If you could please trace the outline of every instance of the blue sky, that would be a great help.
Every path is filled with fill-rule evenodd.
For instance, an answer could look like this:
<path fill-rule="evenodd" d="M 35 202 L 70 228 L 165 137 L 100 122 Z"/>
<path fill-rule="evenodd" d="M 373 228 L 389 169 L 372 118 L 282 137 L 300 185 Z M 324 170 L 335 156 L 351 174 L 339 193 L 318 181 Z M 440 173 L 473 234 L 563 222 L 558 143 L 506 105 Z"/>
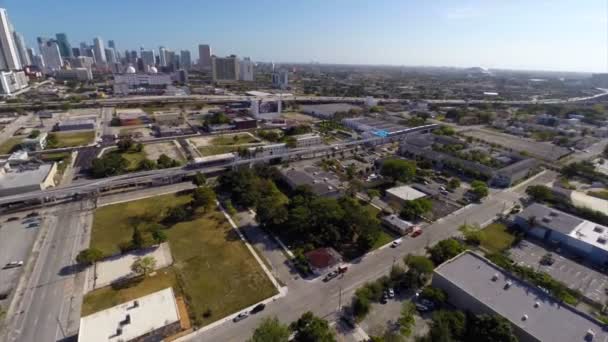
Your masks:
<path fill-rule="evenodd" d="M 197 56 L 196 47 L 198 43 L 210 43 L 214 54 L 248 56 L 258 61 L 295 62 L 318 61 L 322 63 L 500 67 L 504 68 L 584 71 L 606 71 L 606 0 L 321 0 L 253 0 L 249 1 L 167 0 L 0 0 L 0 6 L 7 8 L 12 22 L 32 47 L 37 36 L 51 36 L 58 32 L 66 32 L 73 46 L 82 41 L 91 41 L 96 36 L 115 40 L 119 49 L 156 48 L 161 45 L 174 50 L 188 48 Z"/>

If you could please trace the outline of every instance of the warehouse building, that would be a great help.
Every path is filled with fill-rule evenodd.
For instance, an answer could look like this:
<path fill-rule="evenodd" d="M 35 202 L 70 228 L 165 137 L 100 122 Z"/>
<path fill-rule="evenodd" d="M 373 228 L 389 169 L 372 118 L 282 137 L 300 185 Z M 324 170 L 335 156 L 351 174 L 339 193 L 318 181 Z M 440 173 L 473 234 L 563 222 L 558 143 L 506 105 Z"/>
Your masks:
<path fill-rule="evenodd" d="M 60 122 L 55 125 L 55 131 L 63 131 L 86 130 L 94 130 L 96 123 L 94 119 L 79 119 L 77 120 L 69 120 Z"/>
<path fill-rule="evenodd" d="M 283 178 L 288 185 L 292 190 L 302 186 L 309 188 L 312 192 L 319 196 L 336 198 L 341 196 L 341 190 L 345 187 L 342 182 L 336 174 L 332 172 L 326 171 L 316 166 L 305 164 L 303 165 L 294 165 L 287 169 L 281 169 L 280 171 Z"/>
<path fill-rule="evenodd" d="M 81 318 L 78 336 L 78 341 L 86 342 L 129 341 L 160 341 L 167 337 L 175 334 L 181 330 L 180 313 L 172 288 L 162 290 Z"/>
<path fill-rule="evenodd" d="M 0 197 L 21 194 L 26 192 L 42 190 L 55 186 L 54 179 L 57 172 L 57 163 L 47 164 L 32 163 L 24 164 L 19 163 L 13 167 L 11 167 L 8 161 L 2 161 L 3 165 L 0 169 Z"/>
<path fill-rule="evenodd" d="M 388 201 L 392 200 L 401 204 L 402 204 L 406 201 L 417 200 L 415 199 L 423 198 L 427 196 L 426 194 L 413 188 L 409 186 L 400 186 L 394 187 L 386 190 L 386 196 Z"/>
<path fill-rule="evenodd" d="M 568 250 L 597 264 L 603 266 L 608 265 L 608 227 L 585 220 L 538 203 L 534 203 L 515 216 L 514 221 L 519 227 L 530 235 L 546 242 Z"/>
<path fill-rule="evenodd" d="M 514 275 L 502 269 L 483 257 L 473 252 L 466 251 L 435 268 L 433 276 L 432 285 L 445 291 L 449 303 L 462 310 L 480 314 L 494 314 L 502 316 L 510 322 L 519 341 L 524 342 L 538 342 L 542 341 L 561 342 L 608 341 L 608 333 L 604 325 L 586 313 L 557 300 L 539 288 L 518 278 Z"/>

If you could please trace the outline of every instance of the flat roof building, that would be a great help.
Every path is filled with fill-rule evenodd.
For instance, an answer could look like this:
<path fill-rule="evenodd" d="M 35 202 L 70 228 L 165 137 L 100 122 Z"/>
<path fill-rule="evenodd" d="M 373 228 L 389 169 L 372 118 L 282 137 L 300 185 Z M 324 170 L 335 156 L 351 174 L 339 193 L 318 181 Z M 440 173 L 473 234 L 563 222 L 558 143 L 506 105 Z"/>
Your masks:
<path fill-rule="evenodd" d="M 319 167 L 311 165 L 300 166 L 296 165 L 286 169 L 281 169 L 281 175 L 292 189 L 302 186 L 306 186 L 314 193 L 319 196 L 330 197 L 339 197 L 344 186 L 338 176 L 332 172 L 325 171 Z"/>
<path fill-rule="evenodd" d="M 78 341 L 86 342 L 151 341 L 159 341 L 168 336 L 175 334 L 181 329 L 179 312 L 173 291 L 170 287 L 165 289 L 81 318 L 78 337 Z"/>
<path fill-rule="evenodd" d="M 60 131 L 84 130 L 94 130 L 96 122 L 94 119 L 80 119 L 76 120 L 69 120 L 60 122 L 55 125 L 55 130 Z"/>
<path fill-rule="evenodd" d="M 386 196 L 399 202 L 419 199 L 427 196 L 426 194 L 409 186 L 400 186 L 394 187 L 386 190 Z"/>
<path fill-rule="evenodd" d="M 9 196 L 23 193 L 33 191 L 43 190 L 47 188 L 55 186 L 54 180 L 57 170 L 57 163 L 47 164 L 29 164 L 19 165 L 11 168 L 7 162 L 0 170 L 0 196 Z"/>
<path fill-rule="evenodd" d="M 520 279 L 499 267 L 483 257 L 473 252 L 466 251 L 435 268 L 432 282 L 433 286 L 443 289 L 447 293 L 449 302 L 458 308 L 480 314 L 496 314 L 502 316 L 510 322 L 518 339 L 523 342 L 534 341 L 566 342 L 589 341 L 608 341 L 608 333 L 604 325 L 587 314 L 557 300 L 537 287 Z"/>

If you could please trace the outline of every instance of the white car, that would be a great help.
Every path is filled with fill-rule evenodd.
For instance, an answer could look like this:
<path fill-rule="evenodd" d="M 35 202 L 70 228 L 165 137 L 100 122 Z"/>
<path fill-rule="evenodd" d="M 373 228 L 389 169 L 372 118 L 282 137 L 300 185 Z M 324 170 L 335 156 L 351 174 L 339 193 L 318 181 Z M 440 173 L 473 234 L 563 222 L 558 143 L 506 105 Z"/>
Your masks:
<path fill-rule="evenodd" d="M 402 242 L 402 239 L 400 238 L 395 240 L 391 243 L 391 247 L 395 247 L 399 246 Z"/>
<path fill-rule="evenodd" d="M 248 317 L 249 315 L 249 313 L 247 312 L 241 312 L 235 317 L 234 317 L 233 321 L 236 322 L 240 321 Z"/>

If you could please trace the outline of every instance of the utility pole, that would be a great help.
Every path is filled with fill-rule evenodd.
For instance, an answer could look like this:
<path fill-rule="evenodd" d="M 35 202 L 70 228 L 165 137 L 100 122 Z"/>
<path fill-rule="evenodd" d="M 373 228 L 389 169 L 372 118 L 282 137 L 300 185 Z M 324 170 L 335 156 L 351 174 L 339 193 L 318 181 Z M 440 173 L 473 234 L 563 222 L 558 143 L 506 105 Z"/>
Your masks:
<path fill-rule="evenodd" d="M 339 301 L 338 312 L 340 312 L 342 308 L 342 286 L 340 286 L 339 291 Z"/>

